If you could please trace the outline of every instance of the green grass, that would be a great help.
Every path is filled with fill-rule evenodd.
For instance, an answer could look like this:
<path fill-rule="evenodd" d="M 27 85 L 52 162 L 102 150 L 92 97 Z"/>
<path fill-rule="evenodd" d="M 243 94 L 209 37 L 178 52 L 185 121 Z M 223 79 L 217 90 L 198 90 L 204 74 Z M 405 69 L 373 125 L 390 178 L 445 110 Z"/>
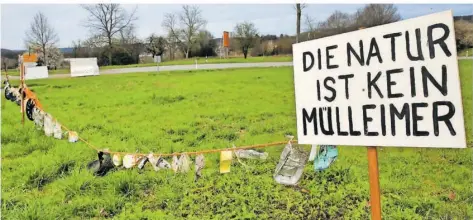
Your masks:
<path fill-rule="evenodd" d="M 469 48 L 469 49 L 462 50 L 459 54 L 458 56 L 466 56 L 468 55 L 469 57 L 473 56 L 473 48 Z M 468 54 L 467 52 L 468 50 Z"/>
<path fill-rule="evenodd" d="M 283 146 L 266 149 L 270 156 L 267 161 L 244 161 L 252 168 L 246 169 L 235 161 L 229 174 L 218 174 L 218 154 L 207 154 L 203 178 L 194 184 L 192 174 L 175 174 L 170 171 L 155 172 L 148 166 L 143 170 L 118 170 L 101 177 L 95 177 L 86 170 L 86 163 L 96 158 L 96 154 L 83 143 L 72 143 L 47 137 L 35 130 L 32 122 L 28 121 L 22 127 L 18 106 L 10 102 L 2 102 L 2 217 L 6 219 L 86 219 L 101 217 L 101 211 L 116 219 L 228 219 L 233 217 L 259 219 L 369 219 L 369 190 L 366 147 L 340 147 L 339 159 L 325 172 L 315 173 L 309 164 L 299 185 L 310 193 L 278 184 L 271 178 Z M 35 80 L 28 83 L 37 94 L 46 110 L 67 126 L 77 131 L 81 136 L 100 147 L 120 151 L 163 152 L 191 151 L 214 148 L 264 143 L 284 140 L 286 134 L 296 135 L 293 76 L 291 67 L 278 68 L 260 68 L 130 74 L 77 78 Z M 380 181 L 384 219 L 473 219 L 472 165 L 472 149 L 379 148 Z M 472 144 L 472 62 L 460 61 L 463 99 L 469 146 Z M 448 196 L 454 193 L 456 198 Z"/>
<path fill-rule="evenodd" d="M 201 57 L 197 57 L 197 64 L 206 64 L 229 63 L 245 63 L 268 62 L 288 62 L 292 61 L 292 56 L 266 56 L 264 57 L 248 57 L 246 60 L 242 57 L 234 57 L 223 59 L 216 57 L 211 57 L 206 60 L 205 58 Z M 108 66 L 101 66 L 99 70 L 104 70 L 122 68 L 143 67 L 156 66 L 156 63 L 147 63 L 143 64 L 118 65 Z M 191 59 L 186 59 L 166 61 L 160 63 L 160 66 L 179 65 L 190 65 L 195 64 L 195 58 L 189 58 Z M 69 69 L 59 69 L 55 70 L 50 70 L 48 74 L 68 74 L 70 73 Z M 8 74 L 14 76 L 19 76 L 19 70 L 13 69 L 8 71 Z M 2 76 L 6 72 L 2 70 Z"/>

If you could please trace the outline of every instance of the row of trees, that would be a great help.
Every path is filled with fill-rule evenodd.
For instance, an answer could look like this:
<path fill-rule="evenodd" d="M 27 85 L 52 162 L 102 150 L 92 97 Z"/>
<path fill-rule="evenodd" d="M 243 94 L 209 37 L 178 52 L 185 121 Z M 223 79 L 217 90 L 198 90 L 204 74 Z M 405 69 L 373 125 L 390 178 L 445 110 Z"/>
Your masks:
<path fill-rule="evenodd" d="M 181 56 L 187 58 L 195 56 L 203 57 L 208 56 L 215 56 L 219 51 L 219 39 L 215 39 L 210 32 L 205 29 L 207 22 L 198 6 L 183 5 L 180 11 L 165 14 L 161 27 L 166 31 L 166 35 L 160 36 L 153 34 L 144 39 L 139 39 L 136 35 L 135 23 L 138 18 L 136 14 L 137 8 L 128 13 L 120 4 L 96 4 L 81 6 L 89 15 L 82 25 L 89 29 L 93 35 L 87 39 L 72 42 L 72 53 L 64 55 L 70 57 L 98 57 L 99 65 L 131 64 L 140 62 L 140 55 L 147 53 L 153 56 L 159 55 L 169 59 L 174 59 Z M 253 56 L 260 56 L 291 53 L 293 43 L 334 35 L 356 30 L 362 27 L 366 28 L 398 21 L 401 19 L 396 7 L 391 4 L 369 4 L 359 9 L 353 14 L 336 11 L 323 21 L 316 22 L 310 14 L 303 12 L 308 5 L 302 4 L 296 4 L 294 8 L 296 12 L 296 36 L 282 35 L 278 36 L 272 35 L 261 36 L 254 23 L 246 21 L 235 25 L 231 38 L 231 51 L 241 53 L 246 58 L 249 54 Z M 49 23 L 47 17 L 40 12 L 34 17 L 26 36 L 25 43 L 30 50 L 39 53 L 40 63 L 53 67 L 61 65 L 62 55 L 56 45 L 59 39 L 54 29 Z M 473 46 L 473 24 L 466 21 L 455 21 L 455 28 L 458 46 L 462 48 Z M 302 24 L 304 23 L 304 33 L 300 33 Z"/>
<path fill-rule="evenodd" d="M 307 6 L 298 4 L 297 9 L 297 22 L 298 26 L 297 29 L 296 42 L 301 41 L 315 39 L 348 32 L 356 30 L 360 28 L 367 28 L 390 23 L 401 20 L 401 17 L 398 12 L 396 7 L 392 4 L 370 4 L 358 9 L 354 14 L 345 13 L 338 10 L 334 12 L 325 20 L 317 23 L 314 18 L 309 14 L 305 14 L 305 29 L 306 33 L 301 35 L 300 30 L 300 22 L 302 10 Z"/>

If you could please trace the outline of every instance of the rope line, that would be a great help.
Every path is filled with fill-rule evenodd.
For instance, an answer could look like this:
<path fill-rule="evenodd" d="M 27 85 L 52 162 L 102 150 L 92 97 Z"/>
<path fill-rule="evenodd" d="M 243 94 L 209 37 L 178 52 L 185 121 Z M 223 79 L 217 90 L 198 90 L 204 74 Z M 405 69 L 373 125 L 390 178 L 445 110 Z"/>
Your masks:
<path fill-rule="evenodd" d="M 101 151 L 98 148 L 91 144 L 89 142 L 82 138 L 78 135 L 77 135 L 79 140 L 83 142 L 90 148 L 97 151 Z M 65 126 L 61 124 L 61 127 L 65 129 L 66 131 L 71 132 L 73 131 L 69 129 Z"/>
<path fill-rule="evenodd" d="M 252 145 L 237 147 L 214 149 L 198 151 L 188 152 L 161 153 L 150 153 L 154 156 L 166 157 L 173 156 L 178 156 L 186 154 L 187 155 L 193 155 L 204 154 L 215 153 L 225 151 L 231 151 L 251 149 L 270 147 L 278 146 L 289 143 L 297 143 L 297 140 L 292 140 L 291 137 L 289 141 L 284 141 L 276 142 L 261 144 Z M 119 151 L 110 151 L 106 149 L 100 149 L 81 137 L 77 134 L 79 140 L 85 143 L 89 148 L 98 152 L 103 152 L 112 154 L 129 155 L 146 156 L 150 154 L 142 153 L 121 152 Z M 63 129 L 69 132 L 74 132 L 62 124 L 60 124 Z M 8 81 L 8 74 L 7 79 Z"/>

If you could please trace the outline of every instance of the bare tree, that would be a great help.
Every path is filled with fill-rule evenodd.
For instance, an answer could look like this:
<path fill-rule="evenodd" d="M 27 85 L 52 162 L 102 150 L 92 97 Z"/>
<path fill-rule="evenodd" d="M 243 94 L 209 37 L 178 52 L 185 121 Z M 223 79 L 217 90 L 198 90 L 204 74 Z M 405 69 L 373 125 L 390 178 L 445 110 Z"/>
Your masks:
<path fill-rule="evenodd" d="M 185 43 L 185 50 L 186 58 L 188 58 L 189 53 L 190 49 L 194 46 L 198 38 L 199 30 L 205 26 L 206 22 L 203 17 L 200 10 L 197 6 L 193 6 L 183 5 L 183 13 L 179 16 L 180 24 L 186 27 L 182 31 L 185 38 L 184 45 Z"/>
<path fill-rule="evenodd" d="M 118 4 L 97 4 L 93 5 L 85 5 L 81 6 L 90 14 L 85 24 L 95 35 L 99 35 L 103 37 L 108 45 L 109 48 L 108 55 L 109 64 L 111 64 L 112 58 L 113 39 L 115 35 L 132 24 L 137 18 L 135 15 L 137 7 L 134 9 L 131 14 L 128 14 L 125 9 Z"/>
<path fill-rule="evenodd" d="M 178 22 L 176 14 L 172 13 L 169 13 L 165 14 L 164 19 L 162 23 L 162 27 L 166 29 L 168 32 L 168 48 L 170 56 L 170 59 L 174 59 L 175 50 L 177 45 L 177 44 L 181 44 L 181 32 L 178 26 Z"/>
<path fill-rule="evenodd" d="M 185 55 L 188 59 L 190 50 L 195 46 L 197 41 L 199 32 L 206 24 L 206 20 L 203 18 L 201 10 L 196 6 L 183 5 L 181 14 L 169 13 L 165 14 L 165 17 L 161 26 L 168 31 L 170 37 L 174 38 L 174 41 L 179 44 L 182 48 Z"/>
<path fill-rule="evenodd" d="M 355 17 L 354 19 L 358 27 L 363 27 L 367 28 L 371 27 L 390 23 L 398 21 L 402 18 L 401 17 L 398 12 L 396 7 L 392 4 L 369 4 L 364 7 L 360 9 L 355 13 Z"/>
<path fill-rule="evenodd" d="M 326 29 L 341 29 L 349 27 L 352 23 L 350 15 L 337 10 L 328 17 L 327 20 L 321 23 L 319 23 L 319 28 Z"/>
<path fill-rule="evenodd" d="M 135 33 L 136 33 L 136 29 L 134 25 L 133 24 L 126 27 L 119 31 L 119 40 L 120 44 L 124 45 L 131 44 L 138 42 L 139 40 Z"/>
<path fill-rule="evenodd" d="M 42 12 L 38 12 L 34 17 L 33 21 L 30 25 L 30 29 L 26 33 L 27 38 L 26 39 L 26 43 L 29 49 L 31 47 L 39 48 L 41 53 L 43 54 L 44 60 L 43 60 L 46 65 L 49 65 L 47 60 L 49 49 L 53 47 L 59 40 L 59 39 L 53 27 L 49 23 L 47 18 Z"/>
<path fill-rule="evenodd" d="M 139 55 L 146 50 L 143 40 L 142 42 L 135 34 L 136 32 L 135 27 L 133 24 L 124 28 L 119 32 L 120 38 L 119 42 L 120 42 L 121 47 L 125 49 L 129 55 L 130 54 L 138 63 L 139 61 Z"/>
<path fill-rule="evenodd" d="M 303 9 L 307 6 L 304 4 L 297 3 L 295 7 L 296 9 L 296 43 L 300 42 L 299 41 L 299 39 L 301 23 L 300 20 L 301 22 L 302 9 Z"/>
<path fill-rule="evenodd" d="M 257 38 L 257 34 L 258 32 L 254 24 L 255 23 L 247 22 L 242 22 L 244 23 L 240 23 L 235 26 L 235 36 L 234 38 L 238 41 L 239 45 L 242 50 L 245 60 L 247 57 L 247 53 L 248 55 L 249 48 L 253 47 Z"/>
<path fill-rule="evenodd" d="M 305 16 L 305 27 L 306 25 L 305 31 L 306 31 L 308 35 L 307 39 L 310 40 L 311 40 L 311 36 L 312 32 L 315 32 L 317 28 L 317 25 L 315 19 L 314 19 L 307 14 Z"/>

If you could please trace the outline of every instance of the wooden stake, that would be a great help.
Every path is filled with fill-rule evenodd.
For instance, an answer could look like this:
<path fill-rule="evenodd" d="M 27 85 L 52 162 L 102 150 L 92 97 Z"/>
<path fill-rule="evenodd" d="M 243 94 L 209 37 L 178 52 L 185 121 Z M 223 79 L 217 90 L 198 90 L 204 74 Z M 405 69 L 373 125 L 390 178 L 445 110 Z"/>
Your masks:
<path fill-rule="evenodd" d="M 379 177 L 378 162 L 377 151 L 377 147 L 368 147 L 368 167 L 369 173 L 370 193 L 371 215 L 371 219 L 374 220 L 381 220 L 381 205 L 380 196 Z"/>
<path fill-rule="evenodd" d="M 21 73 L 20 71 L 21 79 L 21 87 L 20 87 L 22 91 L 20 94 L 21 100 L 21 107 L 20 105 L 22 116 L 22 124 L 24 127 L 24 115 L 25 117 L 24 100 L 23 96 L 24 88 L 24 66 L 25 65 L 21 64 L 21 69 L 20 67 Z"/>
<path fill-rule="evenodd" d="M 6 101 L 7 101 L 5 97 L 6 94 L 4 94 L 2 98 L 2 107 L 0 108 L 4 109 L 5 107 Z M 9 79 L 8 78 L 7 68 L 5 68 L 5 81 Z M 3 83 L 2 81 L 1 83 Z"/>

